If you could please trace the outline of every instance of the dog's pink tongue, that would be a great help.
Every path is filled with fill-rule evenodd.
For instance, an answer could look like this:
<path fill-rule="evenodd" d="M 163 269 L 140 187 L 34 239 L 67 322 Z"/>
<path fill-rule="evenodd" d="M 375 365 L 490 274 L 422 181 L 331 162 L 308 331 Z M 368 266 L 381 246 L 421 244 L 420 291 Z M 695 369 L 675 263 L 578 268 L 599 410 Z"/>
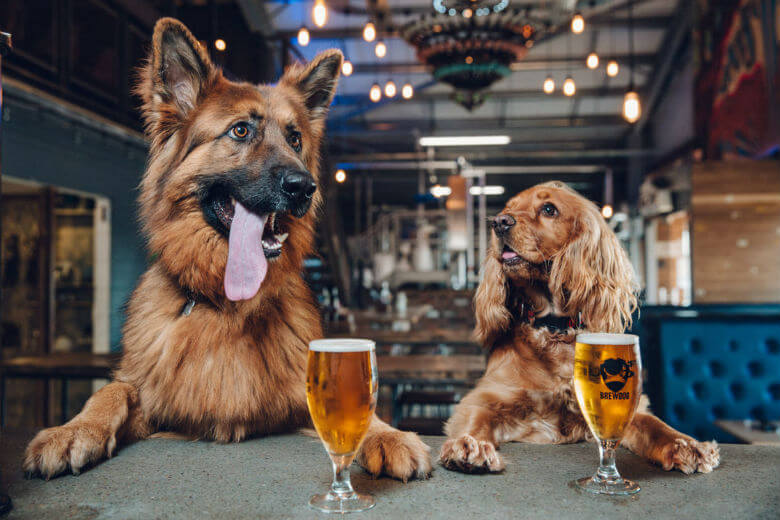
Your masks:
<path fill-rule="evenodd" d="M 268 264 L 262 247 L 262 237 L 264 228 L 268 215 L 259 216 L 246 210 L 240 203 L 236 201 L 234 214 L 229 234 L 229 249 L 224 284 L 226 295 L 230 300 L 235 301 L 250 299 L 257 293 L 267 273 Z"/>
<path fill-rule="evenodd" d="M 506 260 L 514 258 L 518 256 L 517 252 L 511 251 L 504 251 L 502 254 L 502 258 Z"/>

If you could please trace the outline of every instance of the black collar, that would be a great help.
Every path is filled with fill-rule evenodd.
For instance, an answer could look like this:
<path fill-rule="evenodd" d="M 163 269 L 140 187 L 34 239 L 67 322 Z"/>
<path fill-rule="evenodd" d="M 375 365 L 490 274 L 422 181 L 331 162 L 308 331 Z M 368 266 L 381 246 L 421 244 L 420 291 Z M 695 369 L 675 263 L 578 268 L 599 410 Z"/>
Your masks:
<path fill-rule="evenodd" d="M 545 327 L 554 332 L 563 332 L 569 329 L 581 329 L 583 326 L 580 313 L 576 318 L 567 316 L 559 316 L 550 314 L 542 317 L 537 317 L 532 309 L 526 306 L 525 303 L 520 303 L 520 320 L 531 325 L 534 328 L 541 328 Z"/>

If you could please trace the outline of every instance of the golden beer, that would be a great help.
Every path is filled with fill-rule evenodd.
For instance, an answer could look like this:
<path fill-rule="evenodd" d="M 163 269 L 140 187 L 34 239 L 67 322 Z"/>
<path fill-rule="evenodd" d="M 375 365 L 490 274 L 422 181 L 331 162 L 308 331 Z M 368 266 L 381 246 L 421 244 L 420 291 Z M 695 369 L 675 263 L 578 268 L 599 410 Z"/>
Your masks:
<path fill-rule="evenodd" d="M 373 341 L 360 339 L 325 339 L 310 341 L 307 370 L 307 401 L 312 421 L 331 459 L 333 470 L 333 481 L 328 492 L 310 497 L 309 505 L 318 511 L 344 513 L 367 510 L 375 505 L 374 498 L 368 494 L 355 492 L 350 481 L 349 467 L 368 429 L 377 401 L 377 379 L 375 345 Z"/>
<path fill-rule="evenodd" d="M 599 442 L 600 462 L 597 472 L 591 477 L 576 480 L 575 484 L 581 489 L 592 493 L 614 495 L 626 495 L 636 493 L 641 489 L 636 483 L 621 477 L 615 465 L 615 451 L 626 429 L 633 419 L 641 396 L 641 363 L 637 336 L 627 334 L 583 333 L 576 336 L 574 375 L 574 386 L 581 412 L 593 434 Z"/>
<path fill-rule="evenodd" d="M 312 342 L 308 356 L 307 379 L 307 402 L 313 423 L 327 450 L 333 455 L 350 455 L 356 452 L 367 430 L 376 406 L 377 384 L 375 354 L 373 346 L 369 348 L 367 343 L 351 343 L 357 340 L 324 340 L 320 342 Z"/>
<path fill-rule="evenodd" d="M 574 383 L 577 397 L 582 413 L 594 435 L 601 440 L 621 440 L 625 429 L 633 418 L 641 393 L 641 362 L 635 344 L 594 344 L 579 342 L 583 338 L 578 338 L 575 350 Z"/>

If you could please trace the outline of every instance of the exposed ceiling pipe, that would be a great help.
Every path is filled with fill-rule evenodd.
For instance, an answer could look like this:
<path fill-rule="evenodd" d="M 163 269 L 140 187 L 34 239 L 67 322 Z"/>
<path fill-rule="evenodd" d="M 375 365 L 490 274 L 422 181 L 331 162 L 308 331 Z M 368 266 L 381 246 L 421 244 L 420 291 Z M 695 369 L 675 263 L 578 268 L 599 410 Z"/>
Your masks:
<path fill-rule="evenodd" d="M 484 171 L 487 175 L 494 174 L 591 174 L 606 171 L 606 166 L 602 165 L 511 165 L 507 166 L 499 165 L 480 165 L 474 167 Z M 457 160 L 434 160 L 432 161 L 373 161 L 351 162 L 339 162 L 336 167 L 345 169 L 379 171 L 394 171 L 409 170 L 416 171 L 420 169 L 443 170 L 455 171 L 457 167 Z"/>
<path fill-rule="evenodd" d="M 501 159 L 551 159 L 555 158 L 566 159 L 605 158 L 621 158 L 635 156 L 653 156 L 657 154 L 656 150 L 642 149 L 563 150 L 551 150 L 547 149 L 535 151 L 503 151 L 499 154 Z M 426 153 L 410 152 L 367 154 L 343 155 L 338 157 L 341 162 L 378 162 L 418 160 L 426 160 Z M 469 160 L 495 160 L 496 156 L 495 152 L 472 152 L 468 154 Z M 453 156 L 464 155 L 462 151 L 449 154 Z"/>

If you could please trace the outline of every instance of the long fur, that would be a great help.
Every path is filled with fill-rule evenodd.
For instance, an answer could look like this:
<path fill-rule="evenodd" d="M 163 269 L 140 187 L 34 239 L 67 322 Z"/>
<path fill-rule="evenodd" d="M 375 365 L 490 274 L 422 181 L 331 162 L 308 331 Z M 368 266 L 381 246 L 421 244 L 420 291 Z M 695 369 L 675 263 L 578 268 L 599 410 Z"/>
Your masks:
<path fill-rule="evenodd" d="M 577 206 L 577 216 L 569 243 L 553 257 L 549 287 L 554 299 L 554 304 L 566 314 L 574 315 L 580 313 L 583 321 L 589 329 L 605 332 L 621 332 L 632 325 L 632 315 L 637 307 L 636 294 L 639 288 L 633 268 L 625 251 L 593 202 L 580 197 Z M 556 188 L 577 195 L 566 185 Z"/>
<path fill-rule="evenodd" d="M 123 356 L 114 381 L 93 395 L 79 414 L 67 424 L 40 432 L 26 449 L 24 467 L 30 473 L 48 478 L 69 470 L 74 473 L 113 454 L 117 446 L 158 434 L 227 442 L 311 426 L 304 393 L 308 341 L 322 336 L 320 316 L 312 294 L 301 277 L 304 257 L 312 253 L 316 215 L 322 200 L 318 189 L 308 211 L 301 219 L 284 212 L 276 218 L 289 234 L 280 256 L 269 262 L 268 273 L 256 297 L 243 301 L 229 301 L 222 286 L 228 254 L 228 239 L 207 222 L 201 204 L 204 181 L 241 174 L 253 180 L 272 174 L 274 165 L 283 163 L 308 172 L 316 182 L 319 178 L 319 154 L 327 110 L 336 89 L 342 56 L 338 50 L 323 51 L 308 64 L 290 67 L 275 87 L 227 81 L 189 30 L 178 21 L 167 18 L 156 23 L 151 55 L 141 72 L 137 90 L 143 101 L 143 113 L 151 151 L 140 189 L 140 218 L 153 260 L 130 299 L 122 340 Z M 429 450 L 416 434 L 395 430 L 374 417 L 358 458 L 373 475 L 385 474 L 402 480 L 429 475 L 431 468 Z M 262 126 L 252 142 L 239 144 L 224 135 L 233 124 L 249 117 Z M 288 144 L 290 127 L 297 128 L 302 138 L 300 151 Z M 196 302 L 189 314 L 181 312 L 191 298 Z"/>
<path fill-rule="evenodd" d="M 631 316 L 637 305 L 636 293 L 638 288 L 633 270 L 625 251 L 594 205 L 560 182 L 549 182 L 522 192 L 509 201 L 502 214 L 511 216 L 516 224 L 500 237 L 495 234 L 483 265 L 482 280 L 475 296 L 476 327 L 475 336 L 489 352 L 486 372 L 474 390 L 464 397 L 445 426 L 448 437 L 440 453 L 441 462 L 446 468 L 468 472 L 496 472 L 504 469 L 504 462 L 497 451 L 500 442 L 567 443 L 592 439 L 575 397 L 573 383 L 575 329 L 560 331 L 534 327 L 519 318 L 522 307 L 540 316 L 551 314 L 581 320 L 587 330 L 603 332 L 621 332 L 631 324 Z M 719 463 L 719 450 L 715 442 L 700 442 L 673 429 L 649 413 L 647 398 L 642 396 L 638 412 L 625 433 L 623 444 L 668 470 L 677 469 L 685 473 L 712 471 Z M 507 264 L 501 259 L 505 246 L 519 255 L 523 261 Z M 554 216 L 545 216 L 542 211 L 544 204 L 553 204 L 557 212 Z"/>

